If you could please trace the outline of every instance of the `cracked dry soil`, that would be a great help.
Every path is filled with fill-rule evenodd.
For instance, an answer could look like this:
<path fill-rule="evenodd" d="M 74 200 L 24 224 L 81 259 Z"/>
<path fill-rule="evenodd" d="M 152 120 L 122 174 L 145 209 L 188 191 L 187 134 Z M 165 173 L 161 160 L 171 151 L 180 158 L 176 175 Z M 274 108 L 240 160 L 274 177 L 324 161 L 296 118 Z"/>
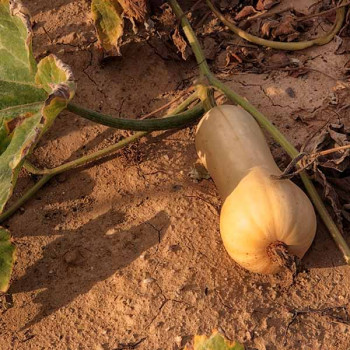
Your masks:
<path fill-rule="evenodd" d="M 227 255 L 221 242 L 218 225 L 220 202 L 213 182 L 207 179 L 195 184 L 188 175 L 197 158 L 194 146 L 194 127 L 178 131 L 155 134 L 103 161 L 55 178 L 30 202 L 7 222 L 18 248 L 18 258 L 10 291 L 13 300 L 8 296 L 1 301 L 0 349 L 96 349 L 100 350 L 125 349 L 156 350 L 181 349 L 193 334 L 209 333 L 216 327 L 229 338 L 243 342 L 247 349 L 328 349 L 346 350 L 350 348 L 349 302 L 350 286 L 349 270 L 323 225 L 319 222 L 316 240 L 303 260 L 305 268 L 292 285 L 286 285 L 284 275 L 264 276 L 252 274 L 240 268 Z M 89 2 L 64 0 L 54 1 L 26 1 L 35 21 L 34 51 L 38 57 L 52 52 L 72 67 L 78 84 L 76 101 L 96 110 L 123 117 L 132 117 L 152 111 L 175 97 L 188 86 L 196 71 L 196 65 L 192 58 L 186 61 L 164 60 L 145 42 L 130 44 L 125 48 L 123 57 L 109 63 L 103 67 L 99 66 L 93 28 L 88 19 Z M 330 96 L 342 91 L 340 80 L 344 79 L 343 69 L 347 57 L 333 54 L 336 44 L 332 42 L 326 46 L 314 48 L 292 55 L 297 58 L 306 55 L 313 58 L 308 65 L 322 72 L 310 71 L 305 77 L 291 78 L 287 72 L 275 70 L 264 74 L 240 73 L 225 75 L 218 73 L 237 92 L 246 97 L 272 120 L 298 148 L 308 136 L 317 130 L 329 119 L 350 125 L 348 109 L 335 113 L 327 107 Z M 110 145 L 126 134 L 91 123 L 64 111 L 32 155 L 36 164 L 51 167 L 90 151 Z M 283 169 L 290 160 L 270 139 L 270 145 L 277 162 Z M 23 172 L 14 196 L 18 196 L 34 180 Z M 349 228 L 345 237 L 349 242 Z"/>

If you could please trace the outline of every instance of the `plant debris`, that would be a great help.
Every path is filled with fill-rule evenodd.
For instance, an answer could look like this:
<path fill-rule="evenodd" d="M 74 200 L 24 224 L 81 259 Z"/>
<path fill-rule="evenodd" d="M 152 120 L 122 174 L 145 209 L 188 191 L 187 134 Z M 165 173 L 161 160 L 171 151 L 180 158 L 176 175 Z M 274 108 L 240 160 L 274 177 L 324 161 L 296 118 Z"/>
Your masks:
<path fill-rule="evenodd" d="M 255 10 L 253 6 L 246 6 L 235 16 L 235 20 L 238 21 L 242 20 L 242 19 L 257 13 L 258 11 Z"/>
<path fill-rule="evenodd" d="M 268 10 L 274 6 L 280 3 L 280 0 L 259 0 L 256 6 L 256 9 L 260 11 L 264 10 Z"/>
<path fill-rule="evenodd" d="M 191 50 L 189 46 L 183 37 L 180 33 L 180 32 L 177 26 L 172 36 L 173 43 L 181 54 L 183 60 L 187 60 L 191 53 Z"/>
<path fill-rule="evenodd" d="M 347 149 L 319 157 L 313 165 L 313 174 L 314 178 L 323 188 L 323 195 L 330 203 L 337 219 L 338 224 L 342 227 L 342 217 L 350 222 L 350 149 Z M 340 123 L 333 123 L 310 140 L 309 143 L 305 146 L 304 151 L 310 154 L 319 152 L 324 150 L 341 146 L 350 145 L 350 130 Z"/>

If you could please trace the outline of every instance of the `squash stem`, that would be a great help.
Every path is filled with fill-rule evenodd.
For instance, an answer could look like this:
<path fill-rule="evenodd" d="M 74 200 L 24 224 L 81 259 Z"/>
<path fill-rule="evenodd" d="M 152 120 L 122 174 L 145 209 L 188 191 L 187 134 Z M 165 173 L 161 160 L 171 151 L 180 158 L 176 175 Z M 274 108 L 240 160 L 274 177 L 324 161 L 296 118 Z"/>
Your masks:
<path fill-rule="evenodd" d="M 187 18 L 182 9 L 176 0 L 168 0 L 169 3 L 173 11 L 180 22 L 187 39 L 189 42 L 196 59 L 201 75 L 206 76 L 211 75 L 210 69 L 206 60 L 204 54 L 197 37 L 192 28 Z"/>
<path fill-rule="evenodd" d="M 133 119 L 115 118 L 109 115 L 103 114 L 75 104 L 70 103 L 66 106 L 68 110 L 84 118 L 100 124 L 114 128 L 125 130 L 142 131 L 156 131 L 172 129 L 184 127 L 198 119 L 202 111 L 202 106 L 196 106 L 189 110 L 175 115 L 175 114 L 163 118 L 139 120 L 140 119 Z M 198 98 L 197 94 L 195 93 L 190 96 L 192 102 Z"/>
<path fill-rule="evenodd" d="M 240 105 L 252 115 L 257 120 L 261 127 L 267 130 L 270 134 L 281 146 L 288 154 L 291 158 L 295 158 L 299 153 L 297 150 L 273 124 L 259 111 L 248 101 L 221 82 L 212 74 L 207 63 L 197 38 L 187 18 L 176 0 L 167 0 L 181 23 L 185 34 L 191 46 L 196 58 L 201 74 L 205 76 L 210 84 L 220 90 L 232 101 Z M 300 175 L 306 189 L 315 207 L 337 245 L 343 254 L 346 263 L 350 265 L 350 248 L 327 210 L 310 179 L 305 172 L 301 172 Z M 335 22 L 343 23 L 339 19 Z M 337 19 L 339 12 L 337 9 Z"/>
<path fill-rule="evenodd" d="M 288 251 L 288 246 L 284 243 L 280 241 L 276 241 L 274 242 L 269 244 L 266 248 L 266 252 L 271 261 L 271 263 L 276 264 L 281 267 L 287 268 L 289 270 L 294 273 L 296 272 L 296 265 L 297 257 L 293 255 L 290 255 Z"/>
<path fill-rule="evenodd" d="M 22 196 L 12 205 L 5 211 L 0 215 L 0 223 L 12 216 L 17 210 L 31 198 L 34 194 L 38 192 L 38 190 L 44 186 L 55 174 L 46 174 L 33 186 Z"/>
<path fill-rule="evenodd" d="M 94 161 L 104 156 L 106 156 L 116 151 L 146 135 L 148 132 L 138 132 L 133 135 L 124 139 L 113 145 L 104 149 L 82 157 L 78 159 L 64 164 L 55 168 L 51 169 L 39 169 L 34 166 L 28 162 L 25 163 L 25 168 L 29 171 L 34 174 L 43 174 L 43 177 L 20 198 L 7 210 L 0 215 L 0 223 L 10 217 L 42 187 L 54 176 L 76 167 L 81 166 Z"/>
<path fill-rule="evenodd" d="M 263 39 L 257 36 L 252 35 L 238 27 L 234 23 L 229 20 L 214 6 L 210 0 L 206 0 L 207 4 L 216 17 L 220 19 L 227 27 L 237 35 L 242 38 L 248 41 L 258 45 L 269 47 L 274 49 L 294 51 L 298 50 L 302 50 L 315 45 L 324 45 L 330 42 L 339 31 L 341 28 L 345 18 L 345 6 L 336 9 L 336 19 L 333 25 L 331 30 L 326 34 L 317 38 L 311 40 L 296 42 L 281 42 Z"/>
<path fill-rule="evenodd" d="M 141 131 L 125 138 L 117 143 L 106 148 L 72 161 L 51 169 L 40 169 L 36 167 L 28 161 L 24 162 L 24 166 L 31 174 L 43 175 L 41 179 L 33 186 L 20 198 L 4 212 L 0 216 L 0 223 L 7 219 L 11 216 L 25 203 L 34 195 L 54 176 L 77 167 L 85 165 L 113 153 L 131 143 L 150 133 L 151 132 Z M 170 112 L 175 115 L 183 111 L 194 101 L 198 98 L 196 93 L 195 98 L 193 94 Z M 199 118 L 203 113 L 203 108 L 201 103 L 190 111 L 192 114 L 195 109 L 196 113 L 196 118 Z"/>
<path fill-rule="evenodd" d="M 214 96 L 213 89 L 208 87 L 208 85 L 204 84 L 199 84 L 196 86 L 196 90 L 201 101 L 202 101 L 204 109 L 206 112 L 216 106 L 216 104 Z"/>

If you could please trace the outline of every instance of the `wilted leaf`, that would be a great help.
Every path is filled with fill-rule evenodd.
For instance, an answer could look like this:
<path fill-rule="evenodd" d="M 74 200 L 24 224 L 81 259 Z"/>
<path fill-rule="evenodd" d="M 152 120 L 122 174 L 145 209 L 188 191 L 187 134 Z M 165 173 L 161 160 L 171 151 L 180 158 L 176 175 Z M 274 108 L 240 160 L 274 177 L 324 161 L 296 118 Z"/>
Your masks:
<path fill-rule="evenodd" d="M 179 52 L 180 52 L 183 59 L 186 60 L 189 56 L 191 52 L 190 48 L 188 47 L 187 43 L 180 33 L 180 32 L 178 28 L 176 28 L 172 36 L 172 39 Z"/>
<path fill-rule="evenodd" d="M 292 62 L 290 56 L 289 56 L 285 53 L 280 51 L 280 52 L 270 54 L 272 55 L 270 56 L 265 57 L 264 62 L 267 68 L 281 68 L 289 66 Z M 266 64 L 265 62 L 266 60 Z"/>
<path fill-rule="evenodd" d="M 349 53 L 350 51 L 350 38 L 348 37 L 344 37 L 342 38 L 338 37 L 338 45 L 336 49 L 335 53 L 340 55 L 341 54 Z"/>
<path fill-rule="evenodd" d="M 259 0 L 256 6 L 256 9 L 260 11 L 265 10 L 267 10 L 280 3 L 280 0 Z"/>
<path fill-rule="evenodd" d="M 263 23 L 260 29 L 263 38 L 264 37 L 270 37 L 271 31 L 271 30 L 276 28 L 277 26 L 278 28 L 279 22 L 276 20 L 267 20 L 267 21 Z"/>
<path fill-rule="evenodd" d="M 281 22 L 279 24 L 272 32 L 273 39 L 274 38 L 275 38 L 282 35 L 288 35 L 296 32 L 294 25 L 295 25 L 295 21 L 292 16 L 285 16 Z"/>
<path fill-rule="evenodd" d="M 185 350 L 244 350 L 244 346 L 236 342 L 232 342 L 225 339 L 222 335 L 215 331 L 209 338 L 205 336 L 194 336 L 194 345 L 186 345 Z"/>
<path fill-rule="evenodd" d="M 149 0 L 92 0 L 91 5 L 91 12 L 97 34 L 99 45 L 103 48 L 104 52 L 107 56 L 121 56 L 120 48 L 124 34 L 130 33 L 124 30 L 126 28 L 124 18 L 129 19 L 132 24 L 133 31 L 135 34 L 138 30 L 135 21 L 145 23 L 145 27 L 149 27 L 149 21 L 146 25 L 147 14 L 149 5 L 154 6 L 154 3 L 149 3 Z"/>
<path fill-rule="evenodd" d="M 8 231 L 0 227 L 0 292 L 6 292 L 8 288 L 10 280 L 11 273 L 15 259 L 15 247 L 11 244 L 10 239 L 10 235 Z"/>
<path fill-rule="evenodd" d="M 287 34 L 286 40 L 287 42 L 291 42 L 297 39 L 298 37 L 299 39 L 300 33 L 296 31 L 297 32 L 292 33 L 288 35 Z"/>
<path fill-rule="evenodd" d="M 108 55 L 114 56 L 115 55 L 121 55 L 120 50 L 121 39 L 123 35 L 124 24 L 123 13 L 123 9 L 118 0 L 92 0 L 91 7 L 91 11 L 99 42 L 99 43 Z"/>
<path fill-rule="evenodd" d="M 122 6 L 125 14 L 128 18 L 138 20 L 136 21 L 141 22 L 145 21 L 147 12 L 147 0 L 119 0 L 120 5 Z"/>
<path fill-rule="evenodd" d="M 0 0 L 0 60 L 0 214 L 11 194 L 24 159 L 27 154 L 31 151 L 40 137 L 52 123 L 57 114 L 65 107 L 74 94 L 75 86 L 71 72 L 62 62 L 52 55 L 45 58 L 37 65 L 33 56 L 31 46 L 32 34 L 28 12 L 20 3 L 14 0 Z M 10 276 L 1 274 L 8 273 L 8 269 L 0 269 L 0 280 L 8 280 Z M 3 258 L 0 251 L 0 260 Z"/>
<path fill-rule="evenodd" d="M 342 227 L 342 214 L 348 221 L 349 217 L 347 210 L 350 200 L 350 149 L 339 151 L 320 157 L 314 167 L 314 176 L 317 182 L 321 184 L 324 192 L 324 196 L 330 203 L 337 218 L 338 224 Z M 341 146 L 350 145 L 350 131 L 345 129 L 344 125 L 340 124 L 332 124 L 312 139 L 305 148 L 306 153 L 316 153 L 325 150 Z"/>
<path fill-rule="evenodd" d="M 299 67 L 290 71 L 289 72 L 289 76 L 296 78 L 299 78 L 297 77 L 303 76 L 310 72 L 310 69 L 303 67 Z"/>
<path fill-rule="evenodd" d="M 235 20 L 238 21 L 239 21 L 244 18 L 257 13 L 253 6 L 246 6 L 235 16 Z"/>

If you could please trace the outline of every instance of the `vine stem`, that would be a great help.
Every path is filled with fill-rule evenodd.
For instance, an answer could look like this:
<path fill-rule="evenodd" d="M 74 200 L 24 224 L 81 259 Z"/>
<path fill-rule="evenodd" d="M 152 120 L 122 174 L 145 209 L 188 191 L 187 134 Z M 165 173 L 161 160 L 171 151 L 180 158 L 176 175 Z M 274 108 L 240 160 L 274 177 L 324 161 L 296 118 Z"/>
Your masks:
<path fill-rule="evenodd" d="M 232 31 L 237 35 L 246 40 L 255 44 L 272 48 L 282 50 L 288 50 L 292 51 L 301 50 L 308 48 L 315 45 L 324 45 L 330 42 L 339 31 L 341 28 L 345 18 L 345 5 L 336 9 L 336 19 L 331 29 L 328 33 L 324 35 L 311 40 L 296 42 L 283 42 L 268 40 L 259 37 L 248 33 L 235 25 L 234 23 L 229 20 L 214 6 L 210 0 L 206 0 L 207 4 L 213 13 Z"/>
<path fill-rule="evenodd" d="M 180 113 L 157 119 L 146 119 L 142 120 L 138 119 L 133 119 L 115 118 L 109 115 L 103 114 L 75 104 L 69 103 L 67 106 L 67 110 L 84 118 L 103 125 L 110 127 L 124 130 L 141 131 L 156 131 L 174 129 L 183 127 L 196 120 L 200 115 L 201 106 L 197 106 L 187 111 Z"/>
<path fill-rule="evenodd" d="M 342 7 L 346 7 L 346 6 L 350 5 L 350 2 L 343 2 L 343 3 L 327 10 L 312 14 L 303 16 L 296 19 L 296 21 L 302 21 L 307 20 L 313 18 L 322 16 L 327 15 L 333 12 Z"/>
<path fill-rule="evenodd" d="M 43 175 L 41 179 L 33 186 L 20 198 L 5 211 L 0 216 L 0 223 L 7 219 L 11 216 L 25 203 L 34 195 L 54 176 L 77 167 L 85 165 L 113 153 L 131 143 L 150 133 L 146 131 L 141 131 L 125 138 L 117 143 L 108 147 L 79 158 L 79 159 L 68 162 L 60 166 L 50 169 L 39 169 L 26 160 L 23 167 L 32 174 Z M 193 94 L 184 101 L 181 104 L 171 111 L 172 114 L 177 115 L 184 110 L 198 98 L 198 94 Z M 202 104 L 199 104 L 190 111 L 197 111 L 194 115 L 198 119 L 203 113 L 203 109 Z"/>
<path fill-rule="evenodd" d="M 291 158 L 295 158 L 299 153 L 297 150 L 273 124 L 259 111 L 248 101 L 232 90 L 223 83 L 218 80 L 211 72 L 207 63 L 201 47 L 197 38 L 187 18 L 176 0 L 168 0 L 169 3 L 178 19 L 180 20 L 185 34 L 191 46 L 196 58 L 202 76 L 205 76 L 209 84 L 220 90 L 232 101 L 240 105 L 256 119 L 262 128 L 266 129 L 274 139 L 288 154 Z M 334 240 L 343 254 L 346 263 L 350 265 L 350 249 L 345 240 L 326 208 L 310 179 L 305 172 L 301 172 L 300 175 L 306 189 L 313 203 L 321 218 L 325 224 Z"/>

